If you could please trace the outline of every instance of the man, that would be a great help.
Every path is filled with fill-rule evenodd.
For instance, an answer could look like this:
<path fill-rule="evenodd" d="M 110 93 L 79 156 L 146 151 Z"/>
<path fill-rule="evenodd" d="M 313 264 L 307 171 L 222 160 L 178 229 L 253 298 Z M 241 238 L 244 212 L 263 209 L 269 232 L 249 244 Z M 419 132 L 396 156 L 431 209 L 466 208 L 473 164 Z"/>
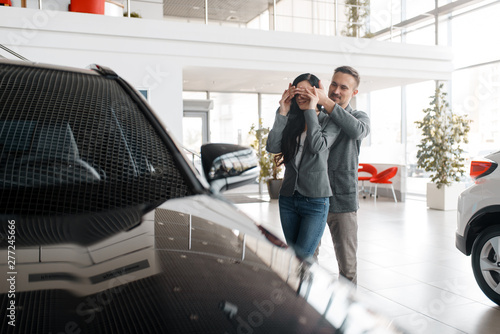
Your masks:
<path fill-rule="evenodd" d="M 354 68 L 347 66 L 343 66 L 336 68 L 326 96 L 324 89 L 319 89 L 319 104 L 323 105 L 331 120 L 340 127 L 341 131 L 330 150 L 328 161 L 328 171 L 330 184 L 333 194 L 331 198 L 327 221 L 330 231 L 337 259 L 340 275 L 357 285 L 357 232 L 358 228 L 357 221 L 357 211 L 359 207 L 358 196 L 358 158 L 362 139 L 368 136 L 370 129 L 370 121 L 368 115 L 364 112 L 353 109 L 349 104 L 351 100 L 358 92 L 358 87 L 360 83 L 360 76 Z"/>

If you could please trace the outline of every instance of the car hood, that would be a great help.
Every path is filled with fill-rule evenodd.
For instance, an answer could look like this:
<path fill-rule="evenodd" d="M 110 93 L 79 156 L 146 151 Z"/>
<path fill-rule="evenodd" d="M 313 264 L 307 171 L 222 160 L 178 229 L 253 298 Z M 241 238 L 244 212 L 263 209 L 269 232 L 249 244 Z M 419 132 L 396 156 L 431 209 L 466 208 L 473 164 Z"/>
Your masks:
<path fill-rule="evenodd" d="M 7 314 L 2 321 L 1 333 L 282 333 L 328 333 L 343 332 L 350 327 L 352 333 L 393 333 L 400 332 L 383 317 L 370 311 L 357 301 L 352 285 L 337 280 L 317 265 L 299 261 L 294 253 L 264 228 L 257 226 L 234 206 L 215 196 L 197 195 L 168 201 L 140 218 L 140 223 L 129 230 L 119 232 L 93 243 L 80 244 L 73 242 L 21 246 L 16 249 L 6 247 L 2 249 L 2 270 L 9 277 L 0 284 L 2 305 Z M 15 264 L 7 261 L 9 254 L 15 259 Z M 11 221 L 21 226 L 22 221 Z M 103 219 L 110 221 L 109 214 Z"/>

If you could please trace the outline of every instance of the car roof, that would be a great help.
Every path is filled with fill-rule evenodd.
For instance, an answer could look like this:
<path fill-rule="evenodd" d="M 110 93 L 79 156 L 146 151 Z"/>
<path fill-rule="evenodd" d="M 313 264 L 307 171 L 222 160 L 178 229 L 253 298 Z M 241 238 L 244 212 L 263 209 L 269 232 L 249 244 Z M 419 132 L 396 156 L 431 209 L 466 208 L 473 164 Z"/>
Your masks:
<path fill-rule="evenodd" d="M 81 68 L 51 64 L 46 63 L 42 63 L 30 61 L 17 60 L 5 59 L 0 58 L 0 64 L 14 65 L 17 66 L 33 67 L 43 69 L 48 69 L 64 71 L 82 73 L 87 74 L 100 75 L 92 68 Z"/>

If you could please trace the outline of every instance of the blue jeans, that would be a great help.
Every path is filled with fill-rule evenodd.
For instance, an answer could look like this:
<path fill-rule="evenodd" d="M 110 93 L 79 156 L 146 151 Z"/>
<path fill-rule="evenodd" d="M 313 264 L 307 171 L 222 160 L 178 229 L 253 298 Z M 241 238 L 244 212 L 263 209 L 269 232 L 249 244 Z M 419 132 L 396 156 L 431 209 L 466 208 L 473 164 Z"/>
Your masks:
<path fill-rule="evenodd" d="M 319 198 L 304 197 L 296 191 L 292 197 L 279 195 L 279 207 L 281 223 L 285 238 L 288 245 L 294 248 L 296 255 L 300 258 L 305 259 L 311 257 L 319 243 L 326 225 L 326 221 L 329 207 L 329 197 Z"/>

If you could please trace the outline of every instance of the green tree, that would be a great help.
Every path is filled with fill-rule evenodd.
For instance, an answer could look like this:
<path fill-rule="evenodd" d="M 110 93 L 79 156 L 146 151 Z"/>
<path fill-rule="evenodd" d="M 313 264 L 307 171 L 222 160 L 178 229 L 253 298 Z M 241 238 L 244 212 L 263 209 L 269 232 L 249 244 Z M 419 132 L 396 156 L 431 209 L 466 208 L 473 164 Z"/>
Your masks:
<path fill-rule="evenodd" d="M 430 107 L 423 110 L 425 115 L 422 121 L 416 121 L 418 128 L 422 130 L 422 138 L 421 142 L 418 146 L 417 158 L 418 158 L 417 166 L 430 173 L 431 181 L 436 184 L 438 188 L 449 185 L 454 182 L 459 182 L 465 171 L 462 143 L 468 143 L 468 133 L 470 130 L 470 123 L 466 115 L 462 116 L 453 113 L 446 99 L 446 94 L 443 90 L 443 83 L 436 88 L 435 95 L 431 97 Z"/>

